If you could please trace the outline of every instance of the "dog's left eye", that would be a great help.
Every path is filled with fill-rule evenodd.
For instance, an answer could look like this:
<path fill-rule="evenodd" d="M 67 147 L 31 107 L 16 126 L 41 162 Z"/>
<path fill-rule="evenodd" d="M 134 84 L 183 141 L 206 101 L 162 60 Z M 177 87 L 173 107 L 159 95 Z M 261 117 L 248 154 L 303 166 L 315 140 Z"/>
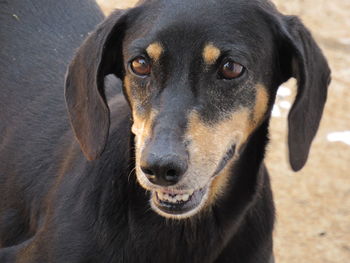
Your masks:
<path fill-rule="evenodd" d="M 242 65 L 231 60 L 226 60 L 221 64 L 218 74 L 219 72 L 219 77 L 225 79 L 234 79 L 239 77 L 243 74 L 245 69 Z"/>
<path fill-rule="evenodd" d="M 149 61 L 144 57 L 141 56 L 134 59 L 130 62 L 130 67 L 133 73 L 140 76 L 147 76 L 150 74 L 151 70 L 151 65 Z"/>

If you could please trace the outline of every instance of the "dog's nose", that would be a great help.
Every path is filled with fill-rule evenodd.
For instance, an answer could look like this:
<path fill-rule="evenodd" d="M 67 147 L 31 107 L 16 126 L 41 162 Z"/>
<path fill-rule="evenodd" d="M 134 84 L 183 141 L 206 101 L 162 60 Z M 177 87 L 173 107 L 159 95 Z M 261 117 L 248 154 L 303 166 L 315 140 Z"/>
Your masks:
<path fill-rule="evenodd" d="M 171 153 L 166 155 L 160 155 L 152 153 L 148 153 L 141 161 L 141 169 L 144 173 L 150 182 L 157 185 L 166 186 L 174 185 L 181 179 L 182 175 L 186 172 L 187 168 L 187 163 L 182 156 L 175 153 Z"/>

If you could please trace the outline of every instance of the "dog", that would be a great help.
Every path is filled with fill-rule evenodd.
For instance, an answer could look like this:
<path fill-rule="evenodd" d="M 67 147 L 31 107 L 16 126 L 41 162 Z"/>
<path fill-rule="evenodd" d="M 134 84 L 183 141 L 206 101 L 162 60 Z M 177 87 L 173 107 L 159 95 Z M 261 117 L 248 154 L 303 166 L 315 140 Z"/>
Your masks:
<path fill-rule="evenodd" d="M 292 77 L 297 79 L 297 95 L 288 117 L 289 130 L 288 139 L 290 165 L 295 172 L 306 164 L 311 143 L 317 131 L 322 114 L 330 81 L 330 71 L 325 58 L 309 32 L 297 17 L 282 15 L 268 0 L 171 0 L 143 0 L 133 8 L 115 11 L 101 23 L 103 16 L 94 1 L 40 1 L 0 1 L 0 51 L 1 101 L 0 120 L 0 263 L 153 262 L 274 263 L 272 235 L 275 213 L 268 173 L 263 161 L 268 140 L 268 126 L 278 87 Z"/>

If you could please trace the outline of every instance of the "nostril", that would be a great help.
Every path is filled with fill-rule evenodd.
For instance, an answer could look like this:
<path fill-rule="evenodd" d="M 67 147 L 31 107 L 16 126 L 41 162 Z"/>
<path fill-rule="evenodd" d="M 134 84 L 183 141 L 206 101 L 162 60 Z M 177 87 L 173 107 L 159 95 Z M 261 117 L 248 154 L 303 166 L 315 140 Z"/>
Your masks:
<path fill-rule="evenodd" d="M 165 177 L 166 180 L 171 181 L 177 180 L 178 174 L 176 170 L 174 169 L 170 169 L 168 170 L 167 171 Z"/>
<path fill-rule="evenodd" d="M 152 170 L 144 167 L 141 167 L 141 169 L 143 172 L 144 173 L 147 175 L 154 176 L 155 174 Z"/>

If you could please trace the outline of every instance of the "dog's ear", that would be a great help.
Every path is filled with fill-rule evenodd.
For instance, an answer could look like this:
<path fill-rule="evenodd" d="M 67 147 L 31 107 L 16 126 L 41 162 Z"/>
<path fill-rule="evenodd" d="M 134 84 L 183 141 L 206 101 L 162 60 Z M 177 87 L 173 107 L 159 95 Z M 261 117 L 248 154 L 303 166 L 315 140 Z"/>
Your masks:
<path fill-rule="evenodd" d="M 288 117 L 289 132 L 288 136 L 289 158 L 291 166 L 294 171 L 300 170 L 305 164 L 307 160 L 311 144 L 317 132 L 322 114 L 327 95 L 327 88 L 330 82 L 330 71 L 327 62 L 320 49 L 309 32 L 297 17 L 293 16 L 281 16 L 279 21 L 280 45 L 280 49 L 279 62 L 282 68 L 282 80 L 283 82 L 292 77 L 297 78 L 297 95 Z"/>
<path fill-rule="evenodd" d="M 88 160 L 94 160 L 103 152 L 108 137 L 110 121 L 108 108 L 103 88 L 104 86 L 104 77 L 110 73 L 121 74 L 123 66 L 122 57 L 122 49 L 121 45 L 127 21 L 127 16 L 128 12 L 124 10 L 117 10 L 98 26 L 96 30 L 89 35 L 78 50 L 69 67 L 66 75 L 65 90 L 65 94 L 66 102 L 71 123 L 76 137 L 84 154 Z"/>

